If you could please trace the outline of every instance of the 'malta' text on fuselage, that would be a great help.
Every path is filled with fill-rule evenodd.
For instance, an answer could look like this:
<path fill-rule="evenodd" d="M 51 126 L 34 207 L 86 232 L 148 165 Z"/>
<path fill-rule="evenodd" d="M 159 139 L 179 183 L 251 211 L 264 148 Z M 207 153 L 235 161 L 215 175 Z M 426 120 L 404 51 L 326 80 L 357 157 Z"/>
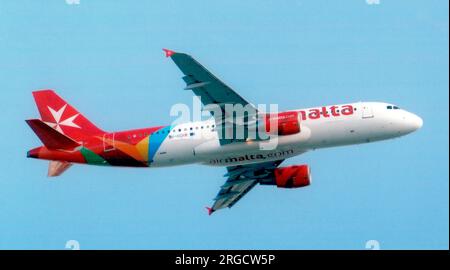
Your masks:
<path fill-rule="evenodd" d="M 340 106 L 335 105 L 328 107 L 314 108 L 303 110 L 299 110 L 299 113 L 301 117 L 301 120 L 305 120 L 309 119 L 313 120 L 318 119 L 322 117 L 326 118 L 333 117 L 338 117 L 343 115 L 348 116 L 346 115 L 351 115 L 354 113 L 354 109 L 352 105 L 344 105 Z"/>

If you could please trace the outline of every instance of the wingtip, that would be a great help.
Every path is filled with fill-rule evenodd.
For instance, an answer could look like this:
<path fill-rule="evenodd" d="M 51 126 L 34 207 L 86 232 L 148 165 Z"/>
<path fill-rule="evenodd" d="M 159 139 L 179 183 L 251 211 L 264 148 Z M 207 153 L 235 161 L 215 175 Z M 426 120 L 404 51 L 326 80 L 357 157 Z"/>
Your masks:
<path fill-rule="evenodd" d="M 168 57 L 170 57 L 176 53 L 176 52 L 173 51 L 169 49 L 163 48 L 164 53 L 165 51 L 165 56 Z"/>
<path fill-rule="evenodd" d="M 210 215 L 214 212 L 216 211 L 212 208 L 210 207 L 204 207 L 207 209 L 208 213 L 208 215 Z"/>

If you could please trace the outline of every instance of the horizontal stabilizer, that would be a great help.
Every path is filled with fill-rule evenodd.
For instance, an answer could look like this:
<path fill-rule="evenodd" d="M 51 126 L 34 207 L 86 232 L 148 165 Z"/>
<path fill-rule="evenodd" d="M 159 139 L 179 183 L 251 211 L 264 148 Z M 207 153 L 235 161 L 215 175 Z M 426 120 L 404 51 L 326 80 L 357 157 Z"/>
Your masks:
<path fill-rule="evenodd" d="M 48 173 L 48 177 L 53 177 L 61 175 L 64 172 L 72 165 L 72 163 L 64 161 L 51 161 L 49 162 Z"/>
<path fill-rule="evenodd" d="M 63 134 L 59 132 L 45 123 L 38 119 L 32 119 L 30 120 L 26 120 L 27 123 L 39 138 L 45 146 L 49 149 L 66 149 L 70 150 L 80 145 L 80 144 Z"/>

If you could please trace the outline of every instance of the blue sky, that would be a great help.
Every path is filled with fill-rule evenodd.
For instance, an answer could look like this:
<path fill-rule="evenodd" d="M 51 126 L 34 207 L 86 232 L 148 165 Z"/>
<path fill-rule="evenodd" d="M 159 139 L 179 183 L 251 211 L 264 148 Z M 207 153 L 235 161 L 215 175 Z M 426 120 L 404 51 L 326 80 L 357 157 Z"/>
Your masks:
<path fill-rule="evenodd" d="M 69 5 L 63 0 L 41 1 L 10 1 L 0 1 L 0 41 L 1 123 L 0 130 L 2 155 L 0 168 L 0 249 L 64 249 L 66 241 L 73 239 L 84 249 L 364 249 L 368 240 L 378 240 L 382 249 L 449 249 L 449 146 L 448 105 L 449 72 L 448 1 L 381 1 L 378 5 L 368 5 L 365 0 L 343 1 L 178 1 L 80 1 L 80 5 Z M 312 167 L 314 182 L 308 188 L 288 190 L 267 186 L 256 187 L 233 208 L 208 216 L 203 206 L 210 205 L 223 180 L 224 169 L 197 165 L 158 169 L 126 169 L 76 165 L 56 180 L 46 178 L 47 162 L 25 158 L 26 151 L 41 144 L 23 120 L 39 116 L 30 91 L 37 89 L 54 89 L 104 130 L 119 130 L 166 124 L 176 120 L 168 113 L 174 103 L 192 103 L 191 92 L 182 90 L 181 72 L 160 50 L 165 47 L 191 54 L 252 103 L 278 103 L 281 110 L 358 101 L 385 101 L 394 103 L 424 118 L 424 127 L 415 133 L 399 139 L 364 145 L 321 150 L 290 159 L 285 164 L 308 164 Z"/>

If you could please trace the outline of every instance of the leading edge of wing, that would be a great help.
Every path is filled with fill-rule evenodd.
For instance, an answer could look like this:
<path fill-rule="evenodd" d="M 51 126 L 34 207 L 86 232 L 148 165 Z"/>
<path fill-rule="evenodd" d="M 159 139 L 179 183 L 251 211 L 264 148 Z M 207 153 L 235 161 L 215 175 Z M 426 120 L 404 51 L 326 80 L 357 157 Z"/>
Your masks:
<path fill-rule="evenodd" d="M 183 79 L 187 84 L 184 90 L 191 90 L 198 96 L 202 97 L 202 102 L 205 106 L 211 104 L 241 104 L 243 107 L 250 103 L 248 102 L 238 94 L 230 87 L 218 78 L 190 55 L 185 53 L 177 52 L 167 49 L 163 49 L 167 58 L 171 58 L 184 75 Z"/>

